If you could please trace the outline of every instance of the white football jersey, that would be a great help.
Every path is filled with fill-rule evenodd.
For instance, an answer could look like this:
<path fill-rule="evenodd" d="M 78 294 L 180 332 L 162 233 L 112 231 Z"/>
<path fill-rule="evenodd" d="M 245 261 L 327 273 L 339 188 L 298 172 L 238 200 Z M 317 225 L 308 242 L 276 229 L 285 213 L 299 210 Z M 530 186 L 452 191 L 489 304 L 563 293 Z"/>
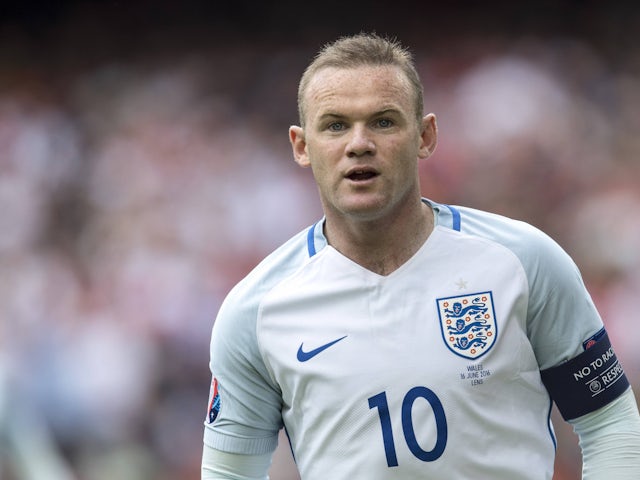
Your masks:
<path fill-rule="evenodd" d="M 268 257 L 231 291 L 221 308 L 213 328 L 210 365 L 214 380 L 204 442 L 215 449 L 253 455 L 275 450 L 279 428 L 285 427 L 302 480 L 463 479 L 552 479 L 556 443 L 550 420 L 552 401 L 541 381 L 540 370 L 557 365 L 583 352 L 582 342 L 602 328 L 602 322 L 573 262 L 552 239 L 528 224 L 473 209 L 443 205 L 424 199 L 434 209 L 435 228 L 423 246 L 408 262 L 386 277 L 363 268 L 329 246 L 322 232 L 322 221 L 294 237 Z"/>

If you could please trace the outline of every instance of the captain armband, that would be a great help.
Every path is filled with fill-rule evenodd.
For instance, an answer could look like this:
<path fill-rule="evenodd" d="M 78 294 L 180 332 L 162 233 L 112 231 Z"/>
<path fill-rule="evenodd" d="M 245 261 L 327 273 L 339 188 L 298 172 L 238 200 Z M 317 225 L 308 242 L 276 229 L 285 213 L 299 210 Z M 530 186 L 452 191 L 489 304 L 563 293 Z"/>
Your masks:
<path fill-rule="evenodd" d="M 598 341 L 585 342 L 585 351 L 576 357 L 560 365 L 541 371 L 542 381 L 558 408 L 564 420 L 571 420 L 596 410 L 604 406 L 622 394 L 629 386 L 629 382 L 614 352 L 606 332 L 602 329 L 595 337 Z"/>

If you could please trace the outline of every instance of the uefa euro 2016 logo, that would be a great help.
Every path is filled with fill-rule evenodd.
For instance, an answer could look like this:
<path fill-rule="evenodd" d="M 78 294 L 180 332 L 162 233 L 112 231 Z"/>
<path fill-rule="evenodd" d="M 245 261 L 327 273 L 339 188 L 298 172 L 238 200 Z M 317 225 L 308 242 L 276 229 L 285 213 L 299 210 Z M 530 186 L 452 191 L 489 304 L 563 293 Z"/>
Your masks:
<path fill-rule="evenodd" d="M 495 342 L 497 335 L 497 327 L 493 305 L 493 300 L 491 291 L 437 299 L 438 312 L 440 319 L 441 330 L 445 343 L 449 349 L 458 355 L 470 359 L 476 359 L 488 352 Z"/>
<path fill-rule="evenodd" d="M 210 399 L 208 409 L 208 417 L 207 419 L 208 423 L 213 423 L 217 417 L 220 411 L 221 403 L 220 397 L 218 389 L 218 382 L 215 376 L 212 380 L 210 391 Z"/>

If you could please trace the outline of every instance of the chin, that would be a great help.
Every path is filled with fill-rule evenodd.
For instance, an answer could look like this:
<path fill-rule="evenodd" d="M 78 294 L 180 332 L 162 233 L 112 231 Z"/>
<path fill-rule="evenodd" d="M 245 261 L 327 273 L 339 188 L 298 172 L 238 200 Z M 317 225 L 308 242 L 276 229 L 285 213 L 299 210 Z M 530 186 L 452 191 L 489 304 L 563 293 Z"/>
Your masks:
<path fill-rule="evenodd" d="M 363 200 L 350 202 L 343 204 L 339 210 L 343 216 L 363 221 L 370 220 L 375 220 L 383 216 L 386 212 L 389 203 L 378 199 L 375 201 L 371 199 L 366 200 L 362 199 Z"/>

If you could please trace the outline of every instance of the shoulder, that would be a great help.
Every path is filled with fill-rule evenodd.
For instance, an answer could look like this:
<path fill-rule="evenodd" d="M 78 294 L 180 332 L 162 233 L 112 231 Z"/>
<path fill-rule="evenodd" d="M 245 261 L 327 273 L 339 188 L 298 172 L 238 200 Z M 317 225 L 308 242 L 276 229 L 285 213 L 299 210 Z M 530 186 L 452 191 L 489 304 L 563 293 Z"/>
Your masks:
<path fill-rule="evenodd" d="M 530 307 L 548 305 L 551 297 L 558 298 L 558 303 L 569 304 L 565 299 L 579 297 L 586 298 L 586 290 L 578 267 L 562 246 L 546 233 L 529 223 L 497 214 L 462 206 L 441 206 L 439 210 L 443 212 L 445 227 L 449 208 L 454 210 L 453 216 L 459 217 L 456 222 L 459 232 L 451 231 L 459 236 L 489 242 L 495 247 L 503 249 L 513 256 L 524 272 L 528 286 Z"/>
<path fill-rule="evenodd" d="M 539 274 L 546 272 L 551 272 L 555 275 L 566 274 L 571 276 L 575 275 L 577 269 L 573 261 L 564 249 L 556 240 L 540 229 L 526 222 L 507 217 L 502 215 L 462 206 L 453 206 L 459 215 L 459 229 L 462 234 L 482 238 L 488 241 L 498 244 L 512 252 L 519 260 L 531 280 Z"/>
<path fill-rule="evenodd" d="M 534 244 L 545 243 L 551 240 L 549 236 L 536 227 L 526 222 L 490 212 L 462 206 L 455 207 L 460 213 L 460 228 L 462 232 L 486 237 L 510 247 L 515 247 L 524 243 L 529 244 Z"/>
<path fill-rule="evenodd" d="M 235 323 L 241 321 L 254 321 L 262 298 L 277 285 L 293 274 L 309 261 L 310 256 L 307 239 L 309 227 L 295 235 L 263 259 L 253 270 L 231 289 L 222 304 L 216 320 L 216 324 L 229 317 Z"/>
<path fill-rule="evenodd" d="M 447 214 L 448 207 L 442 206 L 445 223 L 448 215 L 458 215 L 457 225 L 459 230 L 458 235 L 482 239 L 507 250 L 515 257 L 523 270 L 528 284 L 526 317 L 527 321 L 527 332 L 541 367 L 548 368 L 576 355 L 581 351 L 581 342 L 602 328 L 602 321 L 584 284 L 579 268 L 562 246 L 540 229 L 528 223 L 492 213 L 461 206 L 452 206 L 457 213 Z"/>

